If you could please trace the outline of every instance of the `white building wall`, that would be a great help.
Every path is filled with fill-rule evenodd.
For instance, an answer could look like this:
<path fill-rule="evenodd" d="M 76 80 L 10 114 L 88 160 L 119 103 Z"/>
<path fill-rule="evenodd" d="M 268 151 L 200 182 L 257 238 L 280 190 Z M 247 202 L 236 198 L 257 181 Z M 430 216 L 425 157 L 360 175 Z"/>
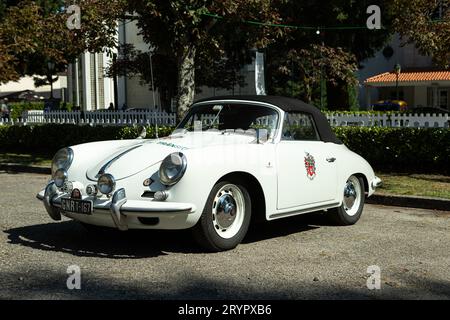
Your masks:
<path fill-rule="evenodd" d="M 91 93 L 90 71 L 90 55 L 89 53 L 85 53 L 81 56 L 82 76 L 82 88 L 83 92 L 82 101 L 80 102 L 83 109 L 84 110 L 88 111 L 92 110 L 91 99 L 90 93 Z"/>
<path fill-rule="evenodd" d="M 150 108 L 154 109 L 152 92 L 149 88 L 149 85 L 141 85 L 138 77 L 131 77 L 133 78 L 128 78 L 127 83 L 127 89 L 128 103 L 127 101 L 128 108 Z M 156 102 L 156 106 L 160 106 L 158 93 L 157 92 L 155 98 Z"/>
<path fill-rule="evenodd" d="M 35 87 L 33 77 L 31 76 L 27 76 L 22 78 L 18 81 L 12 81 L 2 85 L 0 85 L 0 96 L 2 96 L 17 92 L 28 90 L 35 91 L 39 97 L 40 96 L 47 98 L 50 96 L 50 92 L 51 88 L 50 85 L 46 86 L 39 87 Z M 53 85 L 53 93 L 54 97 L 60 99 L 64 97 L 62 91 L 63 90 L 67 89 L 67 75 L 58 75 L 58 79 Z"/>
<path fill-rule="evenodd" d="M 425 86 L 418 86 L 416 87 L 415 88 L 414 95 L 415 107 L 425 107 L 428 105 L 427 100 L 427 87 Z"/>
<path fill-rule="evenodd" d="M 120 77 L 118 81 L 119 93 L 118 92 L 119 108 L 126 104 L 128 108 L 149 108 L 154 109 L 155 107 L 153 101 L 153 94 L 148 84 L 141 84 L 139 77 Z M 142 36 L 138 35 L 138 29 L 135 21 L 127 20 L 119 23 L 119 42 L 122 44 L 128 43 L 134 45 L 135 49 L 144 52 L 149 52 L 150 48 L 143 40 Z M 160 99 L 157 90 L 155 90 L 155 98 L 156 106 L 161 107 Z"/>
<path fill-rule="evenodd" d="M 432 58 L 430 57 L 421 55 L 413 44 L 402 45 L 406 41 L 400 39 L 399 35 L 394 35 L 391 41 L 385 46 L 389 45 L 393 48 L 394 54 L 392 57 L 388 58 L 384 57 L 383 52 L 383 48 L 372 58 L 369 59 L 362 63 L 363 68 L 358 71 L 359 89 L 359 104 L 363 109 L 366 105 L 367 100 L 368 102 L 367 92 L 364 86 L 364 81 L 368 78 L 386 72 L 392 72 L 396 64 L 399 63 L 403 69 L 422 68 L 426 68 L 432 66 Z M 376 101 L 379 91 L 375 88 L 371 88 L 370 93 L 372 102 Z"/>
<path fill-rule="evenodd" d="M 104 92 L 105 108 L 109 107 L 110 103 L 114 103 L 114 80 L 111 78 L 104 77 Z M 111 59 L 110 58 L 107 54 L 107 52 L 103 53 L 103 60 L 102 71 L 106 70 Z"/>
<path fill-rule="evenodd" d="M 67 92 L 68 100 L 75 106 L 80 106 L 84 110 L 89 111 L 99 109 L 104 109 L 108 108 L 110 103 L 114 103 L 114 83 L 112 78 L 108 78 L 104 76 L 104 72 L 112 59 L 105 53 L 98 53 L 94 54 L 88 53 L 84 53 L 72 64 L 68 66 Z M 91 63 L 93 63 L 92 68 L 91 67 Z"/>

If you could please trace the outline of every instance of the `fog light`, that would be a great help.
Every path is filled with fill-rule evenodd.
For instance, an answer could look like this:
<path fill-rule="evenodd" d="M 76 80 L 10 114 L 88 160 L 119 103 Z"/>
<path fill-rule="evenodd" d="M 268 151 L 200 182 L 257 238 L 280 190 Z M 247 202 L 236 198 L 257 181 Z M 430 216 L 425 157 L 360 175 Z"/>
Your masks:
<path fill-rule="evenodd" d="M 93 197 L 97 196 L 98 192 L 97 186 L 93 185 L 88 185 L 86 188 L 86 192 L 89 196 Z"/>
<path fill-rule="evenodd" d="M 62 188 L 64 186 L 64 182 L 65 182 L 68 176 L 67 172 L 63 169 L 58 169 L 55 173 L 53 177 L 55 184 L 58 188 Z"/>
<path fill-rule="evenodd" d="M 159 201 L 163 201 L 167 200 L 168 196 L 169 196 L 168 192 L 164 191 L 157 191 L 154 195 L 154 200 Z"/>

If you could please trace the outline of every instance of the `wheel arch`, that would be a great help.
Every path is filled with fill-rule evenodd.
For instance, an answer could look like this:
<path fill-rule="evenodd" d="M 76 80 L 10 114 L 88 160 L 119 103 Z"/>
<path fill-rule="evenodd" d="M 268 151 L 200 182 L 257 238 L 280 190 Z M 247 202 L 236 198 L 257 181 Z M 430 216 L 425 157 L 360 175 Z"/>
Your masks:
<path fill-rule="evenodd" d="M 250 195 L 252 207 L 252 222 L 257 222 L 266 221 L 266 203 L 265 198 L 264 191 L 260 183 L 255 176 L 249 173 L 240 171 L 231 172 L 221 177 L 216 183 L 224 181 L 228 181 L 232 182 L 237 181 L 243 183 Z"/>
<path fill-rule="evenodd" d="M 368 180 L 365 174 L 361 173 L 355 173 L 354 175 L 359 178 L 361 178 L 364 184 L 365 195 L 366 194 L 369 192 L 369 185 Z"/>

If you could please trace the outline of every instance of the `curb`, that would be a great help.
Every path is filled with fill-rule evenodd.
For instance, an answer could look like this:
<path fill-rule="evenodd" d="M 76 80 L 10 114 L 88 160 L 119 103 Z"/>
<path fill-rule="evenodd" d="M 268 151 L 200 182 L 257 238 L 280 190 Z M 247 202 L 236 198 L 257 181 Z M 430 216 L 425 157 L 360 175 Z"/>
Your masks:
<path fill-rule="evenodd" d="M 383 205 L 388 206 L 394 206 L 416 208 L 434 210 L 446 211 L 450 211 L 450 199 L 432 198 L 427 197 L 409 196 L 383 195 L 376 194 L 366 199 L 366 203 L 371 204 Z"/>
<path fill-rule="evenodd" d="M 16 164 L 0 164 L 0 170 L 3 171 L 17 173 L 26 173 L 43 174 L 50 175 L 51 173 L 51 169 L 47 167 L 35 166 L 31 166 Z"/>

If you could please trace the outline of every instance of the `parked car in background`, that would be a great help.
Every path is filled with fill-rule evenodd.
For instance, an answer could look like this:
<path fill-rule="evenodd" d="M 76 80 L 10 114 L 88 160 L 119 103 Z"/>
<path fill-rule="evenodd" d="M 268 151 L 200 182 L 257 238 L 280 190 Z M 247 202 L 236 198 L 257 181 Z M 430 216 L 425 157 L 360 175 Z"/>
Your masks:
<path fill-rule="evenodd" d="M 352 225 L 360 219 L 366 196 L 372 195 L 381 182 L 367 161 L 347 148 L 334 134 L 325 116 L 316 108 L 303 102 L 288 98 L 264 96 L 238 96 L 234 97 L 217 97 L 196 102 L 172 135 L 165 138 L 149 140 L 142 139 L 96 142 L 64 148 L 56 153 L 52 165 L 52 180 L 37 196 L 42 201 L 49 215 L 55 220 L 61 220 L 61 215 L 79 221 L 91 230 L 91 225 L 116 228 L 120 230 L 137 229 L 191 229 L 198 242 L 211 251 L 229 250 L 237 246 L 246 234 L 252 220 L 276 220 L 315 211 L 327 210 L 328 218 L 340 225 Z"/>
<path fill-rule="evenodd" d="M 372 106 L 372 110 L 377 111 L 404 111 L 408 110 L 408 106 L 406 102 L 405 101 L 397 100 L 384 100 L 376 102 Z"/>

